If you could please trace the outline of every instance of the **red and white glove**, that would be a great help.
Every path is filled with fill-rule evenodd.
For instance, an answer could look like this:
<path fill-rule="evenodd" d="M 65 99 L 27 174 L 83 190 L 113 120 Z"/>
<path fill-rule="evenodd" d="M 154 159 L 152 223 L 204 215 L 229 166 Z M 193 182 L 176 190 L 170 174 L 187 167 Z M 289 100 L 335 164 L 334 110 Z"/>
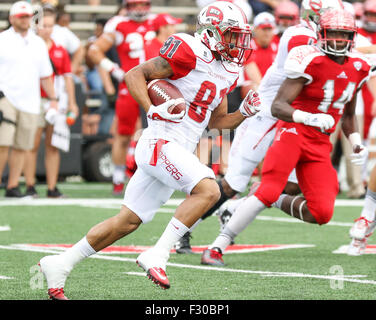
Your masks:
<path fill-rule="evenodd" d="M 125 73 L 118 65 L 107 58 L 105 58 L 100 61 L 99 66 L 110 73 L 118 82 L 122 82 L 124 81 Z"/>
<path fill-rule="evenodd" d="M 251 89 L 247 94 L 247 95 L 240 105 L 239 110 L 244 117 L 250 117 L 254 115 L 261 110 L 261 102 L 259 96 L 257 92 Z"/>
<path fill-rule="evenodd" d="M 360 135 L 357 131 L 349 135 L 349 140 L 352 145 L 353 151 L 354 152 L 350 155 L 351 161 L 354 165 L 361 166 L 363 166 L 366 162 L 368 158 L 368 149 L 362 144 Z"/>
<path fill-rule="evenodd" d="M 176 100 L 175 99 L 171 99 L 157 106 L 152 105 L 151 104 L 147 113 L 147 117 L 154 120 L 166 121 L 167 122 L 180 123 L 185 115 L 185 111 L 180 112 L 182 113 L 177 114 L 173 114 L 169 113 L 168 109 L 172 106 L 176 104 Z"/>

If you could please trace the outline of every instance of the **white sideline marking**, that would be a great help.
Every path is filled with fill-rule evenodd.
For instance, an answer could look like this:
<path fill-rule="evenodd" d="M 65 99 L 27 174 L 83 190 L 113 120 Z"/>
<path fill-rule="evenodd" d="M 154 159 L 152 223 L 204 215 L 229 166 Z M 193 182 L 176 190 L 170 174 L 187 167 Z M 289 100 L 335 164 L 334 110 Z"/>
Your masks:
<path fill-rule="evenodd" d="M 44 198 L 40 199 L 28 198 L 21 198 L 23 199 L 0 200 L 0 206 L 58 206 L 73 205 L 94 207 L 107 206 L 117 206 L 119 209 L 124 199 L 114 199 L 116 198 L 102 199 L 79 198 L 71 199 L 52 199 Z M 351 200 L 339 199 L 335 201 L 335 206 L 358 207 L 362 207 L 364 203 L 364 199 L 358 200 Z M 177 206 L 181 204 L 185 199 L 181 198 L 177 198 L 173 199 L 169 199 L 165 205 L 168 206 Z"/>
<path fill-rule="evenodd" d="M 122 272 L 125 274 L 129 275 L 142 276 L 146 276 L 148 275 L 144 272 Z"/>
<path fill-rule="evenodd" d="M 0 280 L 10 280 L 15 279 L 13 277 L 1 276 L 0 274 Z"/>
<path fill-rule="evenodd" d="M 165 265 L 173 267 L 195 269 L 200 270 L 204 270 L 224 272 L 238 273 L 249 274 L 257 274 L 261 276 L 288 277 L 295 277 L 316 279 L 333 280 L 338 280 L 357 283 L 363 284 L 367 284 L 376 285 L 376 280 L 367 280 L 353 278 L 356 276 L 359 277 L 368 277 L 365 275 L 345 275 L 341 276 L 335 275 L 331 276 L 323 275 L 316 275 L 300 273 L 290 272 L 279 272 L 263 271 L 259 271 L 236 269 L 225 268 L 221 267 L 203 266 L 183 264 L 173 263 L 168 263 Z M 0 245 L 0 249 L 15 250 L 28 251 L 59 254 L 61 252 L 59 251 L 47 249 L 26 248 L 19 246 L 19 247 L 14 245 L 6 246 Z M 136 259 L 121 257 L 107 256 L 96 254 L 89 258 L 97 259 L 115 261 L 120 261 L 136 263 Z"/>
<path fill-rule="evenodd" d="M 295 223 L 306 223 L 298 219 L 285 217 L 287 218 L 280 217 L 266 216 L 257 216 L 256 218 L 257 220 L 272 221 L 282 222 Z M 354 224 L 352 223 L 338 222 L 331 221 L 325 225 L 334 226 L 339 226 L 350 227 Z"/>
<path fill-rule="evenodd" d="M 9 225 L 4 225 L 6 226 L 0 226 L 0 231 L 10 231 L 11 229 Z"/>

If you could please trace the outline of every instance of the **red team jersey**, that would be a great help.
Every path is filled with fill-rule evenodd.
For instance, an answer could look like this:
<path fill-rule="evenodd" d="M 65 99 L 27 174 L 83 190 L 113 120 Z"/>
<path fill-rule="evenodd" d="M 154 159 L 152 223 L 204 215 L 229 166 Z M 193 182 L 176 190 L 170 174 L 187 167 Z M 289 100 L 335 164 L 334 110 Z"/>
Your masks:
<path fill-rule="evenodd" d="M 371 107 L 374 99 L 372 94 L 368 88 L 368 86 L 363 86 L 362 91 L 362 95 L 364 103 L 364 117 L 363 121 L 364 121 L 363 131 L 364 139 L 367 139 L 369 132 L 370 127 L 373 119 Z M 358 33 L 362 35 L 368 39 L 372 44 L 376 44 L 376 32 L 371 32 L 366 30 L 362 28 L 358 28 Z"/>
<path fill-rule="evenodd" d="M 141 22 L 132 21 L 129 17 L 117 16 L 110 19 L 105 26 L 104 33 L 108 33 L 115 36 L 115 43 L 120 61 L 121 67 L 125 72 L 146 61 L 144 46 L 146 39 L 152 39 L 155 35 L 153 21 L 156 15 L 150 15 L 149 18 Z M 139 107 L 137 103 L 128 91 L 125 82 L 119 83 L 119 91 L 118 98 L 116 102 L 116 114 L 118 121 L 117 129 L 119 134 L 124 135 L 132 135 L 135 131 L 136 123 L 139 116 Z M 138 50 L 131 50 L 131 48 L 136 45 Z"/>
<path fill-rule="evenodd" d="M 253 49 L 252 53 L 248 59 L 245 64 L 248 64 L 252 62 L 255 62 L 257 66 L 260 71 L 263 77 L 267 70 L 272 64 L 275 59 L 277 53 L 278 47 L 278 46 L 275 42 L 271 42 L 269 46 L 265 48 L 260 46 L 255 40 L 252 40 L 251 45 L 252 49 Z"/>
<path fill-rule="evenodd" d="M 337 174 L 332 165 L 330 156 L 332 145 L 329 139 L 329 133 L 334 131 L 335 126 L 323 134 L 319 129 L 299 123 L 279 121 L 277 127 L 277 131 L 274 142 L 266 154 L 262 174 L 262 182 L 255 195 L 258 199 L 268 206 L 277 200 L 284 188 L 291 171 L 295 168 L 299 185 L 307 202 L 308 209 L 315 218 L 318 224 L 327 223 L 331 218 L 333 213 L 335 200 L 338 193 L 338 183 Z M 345 104 L 349 102 L 368 78 L 371 67 L 367 60 L 361 54 L 351 53 L 346 57 L 344 64 L 340 65 L 332 60 L 315 46 L 303 46 L 292 49 L 286 60 L 285 71 L 287 77 L 292 79 L 302 77 L 309 79 L 291 107 L 311 113 L 326 113 L 332 115 L 336 124 L 342 115 Z"/>
<path fill-rule="evenodd" d="M 327 113 L 333 116 L 337 125 L 343 113 L 344 105 L 350 101 L 356 92 L 368 78 L 370 69 L 370 65 L 363 55 L 354 53 L 350 53 L 343 65 L 339 65 L 322 52 L 318 47 L 312 46 L 302 46 L 293 49 L 285 65 L 285 71 L 288 77 L 292 78 L 300 76 L 309 79 L 308 83 L 292 104 L 294 108 L 313 113 Z M 334 131 L 335 127 L 327 131 L 330 133 Z M 325 70 L 325 76 L 323 76 L 323 70 Z"/>
<path fill-rule="evenodd" d="M 146 41 L 145 46 L 145 54 L 146 60 L 148 60 L 152 58 L 157 57 L 161 48 L 164 45 L 156 38 L 154 38 L 151 40 Z"/>
<path fill-rule="evenodd" d="M 72 73 L 71 72 L 71 63 L 69 55 L 67 51 L 61 46 L 56 45 L 53 41 L 52 45 L 49 51 L 49 55 L 51 62 L 53 66 L 53 77 L 57 76 L 61 76 Z M 41 87 L 41 95 L 44 99 L 45 97 L 46 99 L 47 95 Z"/>

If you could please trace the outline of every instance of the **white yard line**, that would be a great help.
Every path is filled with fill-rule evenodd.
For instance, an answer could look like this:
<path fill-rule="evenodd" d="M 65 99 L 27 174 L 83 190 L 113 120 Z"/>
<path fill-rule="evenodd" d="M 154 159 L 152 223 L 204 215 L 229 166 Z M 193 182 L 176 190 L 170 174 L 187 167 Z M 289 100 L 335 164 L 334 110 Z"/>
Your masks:
<path fill-rule="evenodd" d="M 6 226 L 0 226 L 0 231 L 10 231 L 11 229 L 9 225 L 4 225 Z"/>
<path fill-rule="evenodd" d="M 355 275 L 340 275 L 342 276 L 334 275 L 330 276 L 326 275 L 317 275 L 300 273 L 290 272 L 282 272 L 262 271 L 250 270 L 234 269 L 219 267 L 204 266 L 173 263 L 167 263 L 167 266 L 173 267 L 193 269 L 200 270 L 213 271 L 234 273 L 249 274 L 254 274 L 266 277 L 295 277 L 315 279 L 332 280 L 357 283 L 364 284 L 376 285 L 376 281 L 372 280 L 358 279 L 354 278 Z M 6 246 L 0 245 L 0 249 L 12 250 L 16 250 L 48 253 L 60 253 L 59 251 L 53 250 L 44 249 L 28 248 L 13 246 Z M 106 256 L 97 254 L 89 257 L 95 259 L 129 262 L 135 263 L 136 259 L 122 257 Z M 356 275 L 357 277 L 361 278 L 367 277 L 364 275 Z M 136 275 L 140 275 L 137 272 Z"/>
<path fill-rule="evenodd" d="M 123 201 L 123 199 L 108 198 L 104 199 L 77 198 L 50 199 L 46 198 L 39 199 L 27 198 L 22 199 L 0 199 L 0 206 L 60 206 L 75 205 L 95 207 L 103 205 L 109 206 L 108 205 L 120 207 Z M 362 207 L 364 203 L 364 200 L 350 200 L 340 199 L 335 201 L 335 206 L 339 207 L 343 206 L 348 207 Z M 174 199 L 169 199 L 165 205 L 168 206 L 177 206 L 186 199 L 180 198 L 172 198 Z"/>
<path fill-rule="evenodd" d="M 15 279 L 13 277 L 1 276 L 0 274 L 0 280 L 10 280 Z"/>

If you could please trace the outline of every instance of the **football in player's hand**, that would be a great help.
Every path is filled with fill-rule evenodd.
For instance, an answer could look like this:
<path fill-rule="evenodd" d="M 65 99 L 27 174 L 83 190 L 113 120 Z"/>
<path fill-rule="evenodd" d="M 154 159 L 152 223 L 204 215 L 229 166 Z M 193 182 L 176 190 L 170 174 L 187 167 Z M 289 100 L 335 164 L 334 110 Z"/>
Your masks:
<path fill-rule="evenodd" d="M 157 106 L 171 99 L 176 99 L 176 104 L 168 109 L 168 112 L 172 114 L 178 114 L 186 110 L 185 100 L 182 94 L 178 88 L 174 85 L 165 80 L 157 79 L 148 83 L 148 93 L 151 101 L 154 106 Z"/>

